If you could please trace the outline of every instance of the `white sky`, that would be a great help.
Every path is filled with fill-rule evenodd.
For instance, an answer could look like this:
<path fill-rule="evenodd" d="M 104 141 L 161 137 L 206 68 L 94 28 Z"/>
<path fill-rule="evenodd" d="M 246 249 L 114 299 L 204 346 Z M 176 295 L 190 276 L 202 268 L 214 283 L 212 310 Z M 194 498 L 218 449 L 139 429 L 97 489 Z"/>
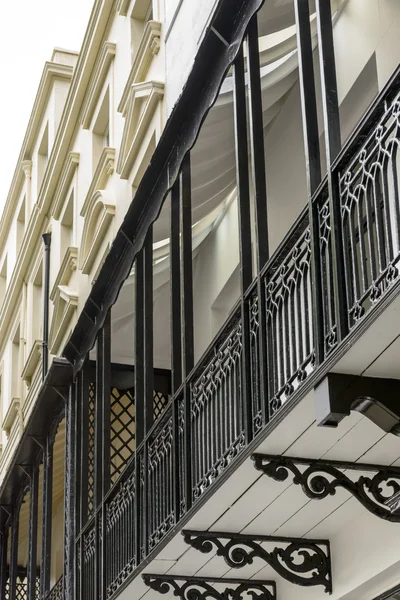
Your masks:
<path fill-rule="evenodd" d="M 90 15 L 94 0 L 22 0 L 1 3 L 0 67 L 1 80 L 0 91 L 0 130 L 1 134 L 0 153 L 0 213 L 4 205 L 19 154 L 45 61 L 51 60 L 53 48 L 57 47 L 79 51 Z"/>

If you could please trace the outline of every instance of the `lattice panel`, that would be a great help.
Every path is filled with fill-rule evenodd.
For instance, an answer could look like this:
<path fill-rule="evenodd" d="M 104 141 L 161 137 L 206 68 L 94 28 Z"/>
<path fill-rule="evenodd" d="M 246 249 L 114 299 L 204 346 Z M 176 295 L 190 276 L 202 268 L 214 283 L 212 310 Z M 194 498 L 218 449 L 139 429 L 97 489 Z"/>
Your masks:
<path fill-rule="evenodd" d="M 94 500 L 95 478 L 95 404 L 96 390 L 94 382 L 89 382 L 89 395 L 88 418 L 89 421 L 88 426 L 88 510 L 89 516 L 94 512 Z"/>
<path fill-rule="evenodd" d="M 168 405 L 170 398 L 168 394 L 161 392 L 153 391 L 153 407 L 154 421 L 156 421 L 163 413 Z"/>
<path fill-rule="evenodd" d="M 136 447 L 135 434 L 135 406 L 133 394 L 131 390 L 121 391 L 114 387 L 111 392 L 110 433 L 110 443 L 111 479 L 114 482 L 124 470 Z"/>
<path fill-rule="evenodd" d="M 23 578 L 17 577 L 16 586 L 16 591 L 15 600 L 27 600 L 27 581 L 26 577 Z M 9 592 L 9 580 L 8 580 L 6 585 L 5 596 L 6 600 L 9 600 L 10 597 Z"/>

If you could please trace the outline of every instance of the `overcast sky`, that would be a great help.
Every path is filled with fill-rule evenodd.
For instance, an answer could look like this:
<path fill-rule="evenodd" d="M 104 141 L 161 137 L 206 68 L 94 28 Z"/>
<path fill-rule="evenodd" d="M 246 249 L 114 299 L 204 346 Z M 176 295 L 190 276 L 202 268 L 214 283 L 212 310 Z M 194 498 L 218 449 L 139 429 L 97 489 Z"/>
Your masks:
<path fill-rule="evenodd" d="M 79 51 L 90 15 L 94 0 L 18 0 L 20 1 L 2 2 L 1 11 L 0 58 L 0 191 L 0 212 L 4 205 L 19 154 L 45 61 L 51 60 L 53 48 L 57 47 Z"/>

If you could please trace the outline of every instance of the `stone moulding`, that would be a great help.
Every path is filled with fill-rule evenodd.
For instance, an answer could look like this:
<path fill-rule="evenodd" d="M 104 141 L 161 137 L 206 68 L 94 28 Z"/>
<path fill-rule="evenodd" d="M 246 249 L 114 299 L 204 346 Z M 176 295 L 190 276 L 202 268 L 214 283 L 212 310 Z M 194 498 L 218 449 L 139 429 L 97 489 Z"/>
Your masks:
<path fill-rule="evenodd" d="M 127 179 L 140 149 L 149 126 L 158 106 L 164 95 L 164 84 L 159 82 L 151 81 L 132 85 L 130 97 L 128 105 L 124 130 L 122 138 L 120 152 L 116 170 L 120 175 L 121 179 Z"/>
<path fill-rule="evenodd" d="M 159 21 L 150 20 L 146 25 L 134 60 L 125 86 L 117 110 L 125 116 L 130 92 L 132 85 L 143 82 L 146 78 L 148 72 L 154 57 L 158 54 L 160 47 L 160 41 L 162 25 Z"/>
<path fill-rule="evenodd" d="M 116 52 L 116 43 L 104 42 L 91 79 L 83 108 L 81 122 L 84 129 L 89 129 L 91 121 L 94 111 L 111 63 L 115 56 Z"/>

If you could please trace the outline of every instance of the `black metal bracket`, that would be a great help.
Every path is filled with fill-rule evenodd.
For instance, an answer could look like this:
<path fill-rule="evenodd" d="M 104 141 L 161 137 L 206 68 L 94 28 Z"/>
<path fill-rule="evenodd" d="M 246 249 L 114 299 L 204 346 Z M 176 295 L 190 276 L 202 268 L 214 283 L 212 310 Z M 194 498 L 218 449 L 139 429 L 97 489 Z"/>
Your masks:
<path fill-rule="evenodd" d="M 294 584 L 302 586 L 313 586 L 322 585 L 327 593 L 332 593 L 332 579 L 330 546 L 328 540 L 309 540 L 302 538 L 293 538 L 270 536 L 259 536 L 225 533 L 192 531 L 186 530 L 182 532 L 186 543 L 206 555 L 216 549 L 216 555 L 224 558 L 229 567 L 237 569 L 252 564 L 255 558 L 259 558 L 267 563 L 283 578 Z"/>
<path fill-rule="evenodd" d="M 0 509 L 4 511 L 8 516 L 9 517 L 11 517 L 12 513 L 12 506 L 10 505 L 0 505 Z"/>
<path fill-rule="evenodd" d="M 272 581 L 251 580 L 216 578 L 210 578 L 183 576 L 146 574 L 142 576 L 145 583 L 152 589 L 162 594 L 171 594 L 184 600 L 204 600 L 208 599 L 219 600 L 244 600 L 247 596 L 252 598 L 252 600 L 276 600 L 276 583 Z"/>
<path fill-rule="evenodd" d="M 400 394 L 400 380 L 349 375 L 350 374 L 329 373 L 315 388 L 315 400 L 317 424 L 321 426 L 336 427 L 340 421 L 354 411 L 359 412 L 371 420 L 384 431 L 400 436 L 400 411 L 398 399 Z"/>
<path fill-rule="evenodd" d="M 254 454 L 252 458 L 255 464 L 255 468 L 276 481 L 285 481 L 288 477 L 293 476 L 293 484 L 301 486 L 306 496 L 311 499 L 322 499 L 335 494 L 337 488 L 343 488 L 349 492 L 371 513 L 385 520 L 393 522 L 400 522 L 400 507 L 394 510 L 390 509 L 390 502 L 400 491 L 400 467 L 392 467 L 370 464 L 299 458 L 271 455 Z M 354 473 L 359 472 L 364 473 L 354 480 L 349 477 L 348 472 Z M 369 477 L 365 476 L 366 471 L 374 474 Z M 299 469 L 302 465 L 305 469 Z"/>
<path fill-rule="evenodd" d="M 52 386 L 52 388 L 62 399 L 66 404 L 69 398 L 69 388 L 66 386 L 58 387 L 60 386 Z"/>

